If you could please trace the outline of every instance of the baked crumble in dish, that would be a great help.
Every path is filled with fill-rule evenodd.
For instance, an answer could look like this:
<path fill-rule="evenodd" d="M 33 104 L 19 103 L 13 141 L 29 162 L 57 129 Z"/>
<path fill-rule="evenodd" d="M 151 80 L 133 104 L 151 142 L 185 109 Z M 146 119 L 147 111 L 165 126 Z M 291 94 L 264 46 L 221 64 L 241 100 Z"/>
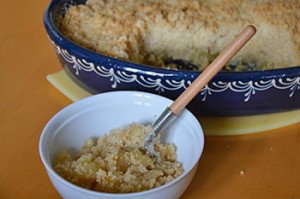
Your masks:
<path fill-rule="evenodd" d="M 219 0 L 214 1 L 192 0 L 167 0 L 163 1 L 155 0 L 89 0 L 84 4 L 71 6 L 63 17 L 57 21 L 60 31 L 69 39 L 86 48 L 108 56 L 141 64 L 173 69 L 202 70 L 217 56 L 234 37 L 233 33 L 239 33 L 246 25 L 253 24 L 258 30 L 254 37 L 232 60 L 223 70 L 228 71 L 247 71 L 272 69 L 300 65 L 300 1 L 293 1 L 277 0 L 273 1 L 265 0 L 261 1 Z"/>

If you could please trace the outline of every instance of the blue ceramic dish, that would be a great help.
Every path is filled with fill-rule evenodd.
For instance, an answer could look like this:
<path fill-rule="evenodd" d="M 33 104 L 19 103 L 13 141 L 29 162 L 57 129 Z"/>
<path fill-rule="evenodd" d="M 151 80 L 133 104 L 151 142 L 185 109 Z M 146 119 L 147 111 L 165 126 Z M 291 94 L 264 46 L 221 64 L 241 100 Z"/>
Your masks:
<path fill-rule="evenodd" d="M 76 44 L 63 36 L 57 28 L 54 23 L 57 17 L 63 15 L 70 5 L 85 3 L 85 0 L 53 0 L 49 5 L 44 15 L 44 24 L 49 37 L 54 48 L 63 67 L 74 81 L 92 93 L 98 93 L 115 90 L 131 90 L 144 91 L 159 94 L 174 99 L 181 94 L 184 90 L 199 74 L 200 72 L 180 70 L 171 70 L 133 63 L 102 55 L 91 51 Z M 300 66 L 296 66 L 286 68 L 271 70 L 247 72 L 221 72 L 215 76 L 211 82 L 201 91 L 189 105 L 188 107 L 195 115 L 224 116 L 231 116 L 261 114 L 293 110 L 300 108 Z"/>

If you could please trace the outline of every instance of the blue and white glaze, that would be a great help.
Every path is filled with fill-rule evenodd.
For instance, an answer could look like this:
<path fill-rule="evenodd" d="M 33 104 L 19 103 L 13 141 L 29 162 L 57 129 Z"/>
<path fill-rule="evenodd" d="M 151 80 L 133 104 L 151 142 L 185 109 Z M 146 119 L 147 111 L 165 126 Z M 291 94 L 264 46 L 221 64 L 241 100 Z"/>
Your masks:
<path fill-rule="evenodd" d="M 53 0 L 49 5 L 44 15 L 44 22 L 46 30 L 57 55 L 63 67 L 74 81 L 92 93 L 98 93 L 115 90 L 132 90 L 145 91 L 162 95 L 174 99 L 183 92 L 200 73 L 195 71 L 173 70 L 158 68 L 129 62 L 98 54 L 87 49 L 77 45 L 66 38 L 60 33 L 53 22 L 55 16 L 61 14 L 65 11 L 69 4 L 83 3 L 85 1 L 79 1 Z M 271 70 L 247 72 L 221 72 L 215 76 L 211 82 L 207 85 L 201 91 L 189 105 L 188 107 L 195 115 L 227 116 L 248 115 L 269 113 L 300 109 L 300 66 L 286 68 Z"/>

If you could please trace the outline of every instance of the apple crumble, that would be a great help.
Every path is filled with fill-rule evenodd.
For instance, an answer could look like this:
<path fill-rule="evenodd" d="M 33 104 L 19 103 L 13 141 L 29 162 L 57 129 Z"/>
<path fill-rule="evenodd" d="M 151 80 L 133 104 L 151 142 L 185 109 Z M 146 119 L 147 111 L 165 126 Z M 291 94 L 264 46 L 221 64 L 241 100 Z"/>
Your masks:
<path fill-rule="evenodd" d="M 243 1 L 237 0 L 217 0 L 213 1 L 197 0 L 125 0 L 88 0 L 85 4 L 72 6 L 58 23 L 58 27 L 65 36 L 82 46 L 105 55 L 133 62 L 161 67 L 176 68 L 179 60 L 185 60 L 190 68 L 194 70 L 201 70 L 210 63 L 245 26 L 252 24 L 257 28 L 257 33 L 254 37 L 232 60 L 224 69 L 231 71 L 246 71 L 288 67 L 300 65 L 300 1 L 276 0 L 272 1 L 266 0 Z"/>
<path fill-rule="evenodd" d="M 126 193 L 142 191 L 154 188 L 162 185 L 173 180 L 184 172 L 181 163 L 176 162 L 176 152 L 174 144 L 164 144 L 160 143 L 159 138 L 155 140 L 155 149 L 160 155 L 160 159 L 156 160 L 140 149 L 144 146 L 144 138 L 152 130 L 152 126 L 145 126 L 132 124 L 125 128 L 114 129 L 108 134 L 95 141 L 91 139 L 87 139 L 80 153 L 73 157 L 65 151 L 59 154 L 54 165 L 54 170 L 65 179 L 81 187 L 97 191 L 112 193 Z"/>

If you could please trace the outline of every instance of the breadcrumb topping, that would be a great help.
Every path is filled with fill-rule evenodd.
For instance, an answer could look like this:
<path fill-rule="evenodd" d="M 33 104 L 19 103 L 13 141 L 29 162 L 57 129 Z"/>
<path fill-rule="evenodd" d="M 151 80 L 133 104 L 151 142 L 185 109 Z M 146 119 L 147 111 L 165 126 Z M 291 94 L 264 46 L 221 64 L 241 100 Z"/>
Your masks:
<path fill-rule="evenodd" d="M 254 37 L 233 59 L 231 65 L 240 65 L 240 67 L 230 69 L 238 71 L 256 69 L 269 69 L 300 65 L 300 1 L 272 0 L 256 0 L 252 1 L 232 0 L 216 0 L 212 1 L 198 0 L 146 0 L 142 1 L 136 0 L 89 0 L 83 5 L 71 6 L 58 25 L 63 34 L 75 42 L 91 50 L 113 57 L 133 62 L 161 67 L 167 67 L 165 61 L 171 59 L 181 59 L 186 60 L 198 66 L 197 70 L 201 70 L 210 63 L 245 26 L 252 24 L 258 29 L 257 33 Z M 241 68 L 246 62 L 248 69 Z"/>
<path fill-rule="evenodd" d="M 163 144 L 159 142 L 159 137 L 155 142 L 155 150 L 160 153 L 160 157 L 157 161 L 141 150 L 144 145 L 144 138 L 152 130 L 151 126 L 144 126 L 133 124 L 125 128 L 112 130 L 109 134 L 102 137 L 95 141 L 88 139 L 85 143 L 80 152 L 74 157 L 64 151 L 58 156 L 54 165 L 54 170 L 65 179 L 81 187 L 97 191 L 113 193 L 126 193 L 142 191 L 157 187 L 167 183 L 173 180 L 184 172 L 182 164 L 176 161 L 176 150 L 174 144 Z"/>

